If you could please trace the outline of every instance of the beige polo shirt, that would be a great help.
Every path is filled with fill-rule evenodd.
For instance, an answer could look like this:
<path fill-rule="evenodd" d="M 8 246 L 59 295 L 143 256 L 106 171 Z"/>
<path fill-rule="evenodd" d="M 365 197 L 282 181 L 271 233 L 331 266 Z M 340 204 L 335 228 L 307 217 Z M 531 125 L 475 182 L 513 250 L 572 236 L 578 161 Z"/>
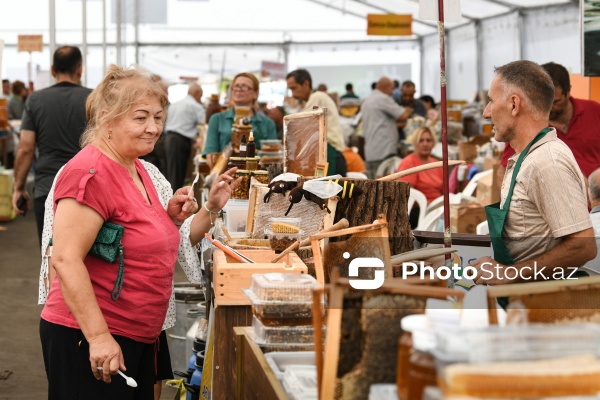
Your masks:
<path fill-rule="evenodd" d="M 503 232 L 503 236 L 513 260 L 517 262 L 531 259 L 546 252 L 561 242 L 563 237 L 592 227 L 587 207 L 587 200 L 585 180 L 571 151 L 566 144 L 557 138 L 556 132 L 553 128 L 544 138 L 532 146 L 522 163 L 516 182 Z M 501 190 L 501 207 L 507 197 L 514 168 L 520 154 L 515 154 L 509 159 Z"/>
<path fill-rule="evenodd" d="M 345 146 L 342 132 L 341 131 L 339 120 L 339 113 L 334 101 L 325 92 L 316 91 L 311 94 L 304 106 L 304 110 L 311 110 L 314 106 L 318 106 L 320 108 L 327 108 L 327 143 L 340 152 L 345 151 Z"/>

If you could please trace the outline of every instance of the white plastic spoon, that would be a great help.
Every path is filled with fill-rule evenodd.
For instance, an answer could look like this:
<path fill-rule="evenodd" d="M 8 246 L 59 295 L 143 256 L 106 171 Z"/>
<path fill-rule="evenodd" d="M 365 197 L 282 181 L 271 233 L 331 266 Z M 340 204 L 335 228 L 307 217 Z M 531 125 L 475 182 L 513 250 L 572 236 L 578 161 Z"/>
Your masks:
<path fill-rule="evenodd" d="M 122 372 L 123 371 L 118 370 L 118 374 L 122 376 L 126 381 L 127 385 L 131 387 L 137 387 L 137 383 L 133 378 L 129 377 Z"/>

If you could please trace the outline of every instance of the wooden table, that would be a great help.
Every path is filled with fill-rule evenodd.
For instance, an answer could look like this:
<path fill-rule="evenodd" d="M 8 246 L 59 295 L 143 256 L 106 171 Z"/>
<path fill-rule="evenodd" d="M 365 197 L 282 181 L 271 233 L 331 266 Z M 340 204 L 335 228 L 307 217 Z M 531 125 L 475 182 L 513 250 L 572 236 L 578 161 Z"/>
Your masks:
<path fill-rule="evenodd" d="M 248 328 L 242 327 L 236 327 L 234 330 L 236 339 L 237 357 L 237 364 L 236 399 L 258 399 L 262 400 L 281 399 L 288 399 L 288 398 L 281 384 L 268 364 L 262 351 L 256 343 L 246 334 Z"/>
<path fill-rule="evenodd" d="M 252 325 L 252 315 L 251 306 L 247 305 L 233 306 L 228 306 L 218 305 L 215 310 L 214 317 L 214 349 L 212 398 L 216 400 L 227 400 L 236 398 L 236 353 L 237 341 L 234 332 L 234 327 L 243 327 Z"/>

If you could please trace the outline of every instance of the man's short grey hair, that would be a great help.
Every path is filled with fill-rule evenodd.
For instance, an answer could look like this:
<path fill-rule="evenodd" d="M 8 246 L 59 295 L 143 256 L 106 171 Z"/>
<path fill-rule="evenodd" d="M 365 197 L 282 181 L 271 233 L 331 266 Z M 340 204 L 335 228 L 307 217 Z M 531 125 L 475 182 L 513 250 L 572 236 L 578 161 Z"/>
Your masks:
<path fill-rule="evenodd" d="M 548 119 L 553 102 L 555 91 L 553 81 L 546 71 L 539 65 L 533 62 L 526 60 L 518 60 L 496 68 L 495 70 L 504 86 L 504 96 L 507 97 L 509 90 L 518 90 L 523 98 L 525 104 L 527 104 L 532 114 L 538 119 Z"/>
<path fill-rule="evenodd" d="M 600 167 L 590 174 L 589 179 L 588 177 L 589 188 L 588 188 L 591 201 L 600 200 Z"/>

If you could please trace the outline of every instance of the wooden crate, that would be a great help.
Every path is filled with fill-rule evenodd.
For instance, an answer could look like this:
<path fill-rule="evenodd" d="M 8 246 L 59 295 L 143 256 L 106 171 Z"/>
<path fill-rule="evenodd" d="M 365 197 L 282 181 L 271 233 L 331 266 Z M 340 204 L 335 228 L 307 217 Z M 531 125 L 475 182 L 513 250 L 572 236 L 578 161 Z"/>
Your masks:
<path fill-rule="evenodd" d="M 251 305 L 250 300 L 243 294 L 242 288 L 250 288 L 252 274 L 261 274 L 274 272 L 303 274 L 307 274 L 307 267 L 295 253 L 290 253 L 283 258 L 282 262 L 276 263 L 269 262 L 276 256 L 274 250 L 249 250 L 241 251 L 243 254 L 256 262 L 255 264 L 240 263 L 219 249 L 213 253 L 214 272 L 213 277 L 215 292 L 215 302 L 217 306 L 228 305 Z"/>

